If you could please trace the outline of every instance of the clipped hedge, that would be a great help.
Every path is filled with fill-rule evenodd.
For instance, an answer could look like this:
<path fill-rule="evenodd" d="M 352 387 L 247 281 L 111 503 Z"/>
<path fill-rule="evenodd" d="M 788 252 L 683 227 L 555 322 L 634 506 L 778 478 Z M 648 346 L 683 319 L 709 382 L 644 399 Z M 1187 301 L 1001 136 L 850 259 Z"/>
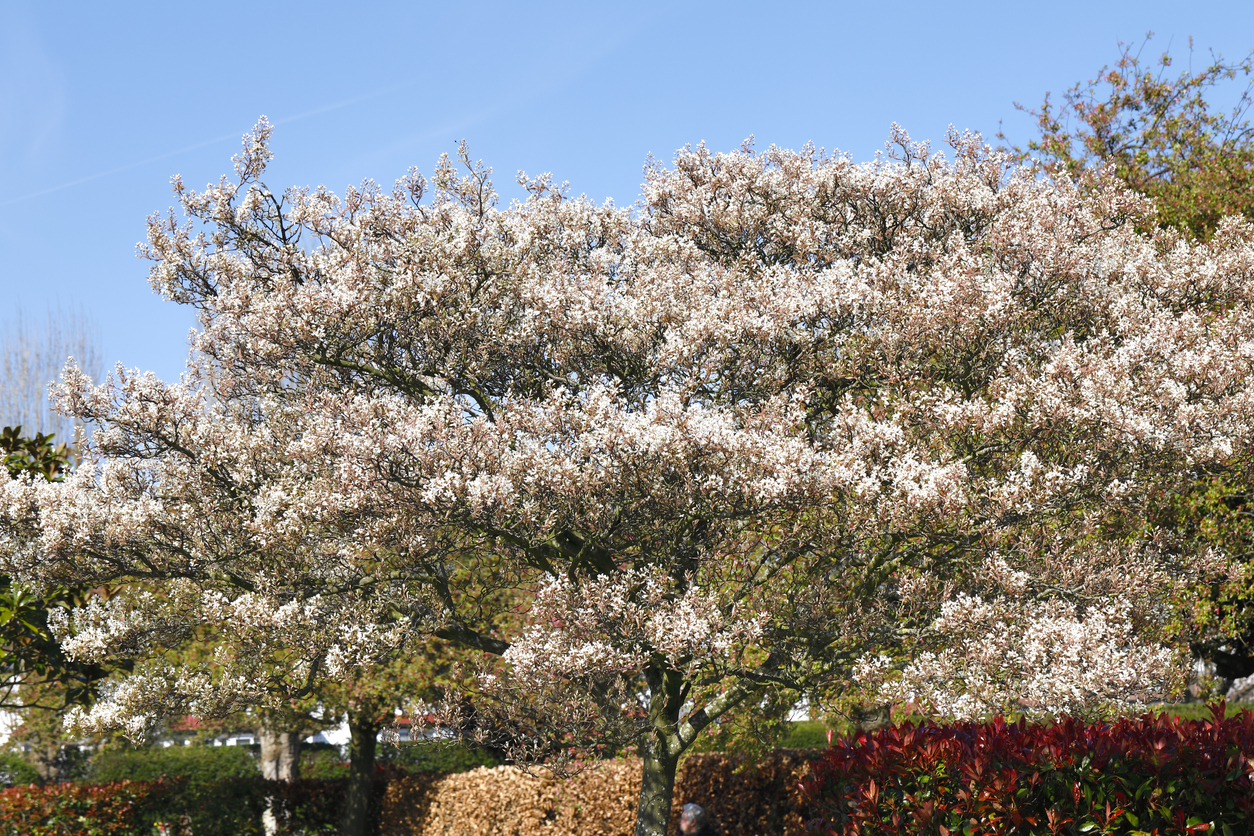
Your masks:
<path fill-rule="evenodd" d="M 599 762 L 570 779 L 560 780 L 543 770 L 528 772 L 509 766 L 441 776 L 398 776 L 389 781 L 381 812 L 382 836 L 479 836 L 484 833 L 517 836 L 620 836 L 633 832 L 641 771 L 639 759 Z M 737 757 L 711 753 L 691 755 L 680 764 L 671 820 L 676 834 L 681 804 L 691 801 L 701 804 L 710 812 L 724 836 L 756 836 L 805 833 L 806 814 L 800 807 L 799 786 L 811 753 L 780 751 L 755 764 Z"/>
<path fill-rule="evenodd" d="M 454 836 L 488 834 L 509 834 L 513 836 L 576 834 L 583 836 L 619 836 L 633 830 L 640 775 L 638 762 L 608 761 L 597 765 L 564 782 L 541 769 L 528 773 L 511 766 L 480 768 L 458 774 L 404 776 L 389 782 L 384 798 L 382 812 L 382 836 Z"/>
<path fill-rule="evenodd" d="M 101 784 L 122 780 L 143 781 L 156 781 L 164 777 L 183 776 L 192 784 L 204 785 L 236 778 L 248 778 L 258 774 L 257 761 L 244 746 L 189 745 L 183 746 L 135 748 L 125 747 L 106 749 L 93 755 L 87 770 L 87 782 Z"/>
<path fill-rule="evenodd" d="M 777 750 L 758 762 L 726 754 L 696 754 L 682 761 L 677 775 L 675 797 L 671 818 L 672 829 L 676 834 L 680 809 L 683 803 L 694 802 L 703 806 L 712 817 L 723 836 L 750 836 L 804 833 L 809 815 L 799 786 L 809 777 L 811 761 L 821 752 L 801 750 Z"/>
<path fill-rule="evenodd" d="M 1254 832 L 1254 716 L 1248 711 L 1225 719 L 1223 706 L 1216 706 L 1209 720 L 1180 720 L 1164 714 L 1088 725 L 1070 718 L 1049 726 L 1005 722 L 905 725 L 839 741 L 815 763 L 800 800 L 812 810 L 817 832 L 828 834 L 1007 834 L 1052 833 L 1165 834 L 1210 833 L 1239 834 Z"/>
<path fill-rule="evenodd" d="M 87 778 L 97 785 L 110 785 L 120 781 L 158 782 L 164 779 L 176 779 L 173 790 L 164 800 L 161 814 L 162 820 L 175 820 L 186 815 L 195 836 L 244 836 L 260 832 L 260 817 L 266 805 L 267 786 L 258 773 L 255 760 L 245 747 L 191 746 L 105 749 L 92 757 Z"/>

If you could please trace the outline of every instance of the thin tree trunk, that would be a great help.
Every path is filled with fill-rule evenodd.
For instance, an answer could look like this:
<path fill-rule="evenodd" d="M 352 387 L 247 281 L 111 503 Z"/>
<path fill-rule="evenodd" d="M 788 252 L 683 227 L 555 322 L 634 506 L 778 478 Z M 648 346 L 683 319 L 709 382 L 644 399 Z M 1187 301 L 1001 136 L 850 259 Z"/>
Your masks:
<path fill-rule="evenodd" d="M 349 776 L 340 828 L 340 836 L 368 836 L 370 804 L 372 799 L 377 737 L 380 727 L 374 706 L 367 706 L 358 711 L 350 711 L 348 717 L 350 736 L 350 755 Z"/>
<path fill-rule="evenodd" d="M 277 732 L 265 725 L 259 731 L 261 751 L 261 770 L 265 779 L 289 782 L 299 779 L 299 768 L 301 737 L 300 733 L 291 731 Z"/>
<path fill-rule="evenodd" d="M 36 750 L 35 767 L 43 784 L 57 784 L 61 776 L 60 762 L 60 744 L 56 741 L 49 743 L 39 743 Z"/>
<path fill-rule="evenodd" d="M 277 731 L 278 721 L 272 717 L 264 717 L 257 733 L 260 743 L 260 764 L 263 777 L 268 780 L 290 782 L 299 779 L 299 768 L 301 735 L 299 731 Z M 263 815 L 263 827 L 267 836 L 275 836 L 286 824 L 288 813 L 276 797 L 267 797 L 267 805 Z"/>
<path fill-rule="evenodd" d="M 300 776 L 301 732 L 289 732 L 281 733 L 280 740 L 279 779 L 288 782 L 299 780 Z"/>

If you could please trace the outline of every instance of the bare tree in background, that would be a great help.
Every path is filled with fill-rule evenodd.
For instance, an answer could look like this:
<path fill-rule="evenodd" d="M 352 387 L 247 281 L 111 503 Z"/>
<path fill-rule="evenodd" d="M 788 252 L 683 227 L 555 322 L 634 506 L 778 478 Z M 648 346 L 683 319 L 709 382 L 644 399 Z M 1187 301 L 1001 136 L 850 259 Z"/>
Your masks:
<path fill-rule="evenodd" d="M 57 379 L 68 357 L 73 356 L 82 370 L 97 381 L 102 377 L 102 358 L 100 330 L 97 324 L 81 309 L 68 311 L 59 307 L 49 307 L 45 321 L 26 317 L 19 308 L 0 330 L 0 424 L 8 426 L 21 425 L 25 434 L 54 433 L 58 442 L 73 442 L 74 421 L 52 410 L 48 395 L 48 386 Z"/>

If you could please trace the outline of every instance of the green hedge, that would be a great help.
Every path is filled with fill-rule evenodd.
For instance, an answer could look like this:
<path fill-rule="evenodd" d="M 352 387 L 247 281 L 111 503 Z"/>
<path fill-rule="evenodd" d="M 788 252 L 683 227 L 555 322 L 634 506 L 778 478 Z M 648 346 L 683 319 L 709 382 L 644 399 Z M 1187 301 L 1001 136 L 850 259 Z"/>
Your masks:
<path fill-rule="evenodd" d="M 399 744 L 395 747 L 389 747 L 384 756 L 388 763 L 402 768 L 409 773 L 427 773 L 450 774 L 465 772 L 483 766 L 491 768 L 501 765 L 502 761 L 489 751 L 454 741 L 418 741 Z"/>
<path fill-rule="evenodd" d="M 191 745 L 184 746 L 106 749 L 95 754 L 92 758 L 87 771 L 87 782 L 99 784 L 122 780 L 141 781 L 155 781 L 165 777 L 184 776 L 190 784 L 205 784 L 235 778 L 246 778 L 258 774 L 258 764 L 245 747 L 229 746 Z"/>
<path fill-rule="evenodd" d="M 797 721 L 788 723 L 778 744 L 778 748 L 789 749 L 825 749 L 828 745 L 828 735 L 829 727 L 822 721 L 812 720 L 810 721 Z"/>

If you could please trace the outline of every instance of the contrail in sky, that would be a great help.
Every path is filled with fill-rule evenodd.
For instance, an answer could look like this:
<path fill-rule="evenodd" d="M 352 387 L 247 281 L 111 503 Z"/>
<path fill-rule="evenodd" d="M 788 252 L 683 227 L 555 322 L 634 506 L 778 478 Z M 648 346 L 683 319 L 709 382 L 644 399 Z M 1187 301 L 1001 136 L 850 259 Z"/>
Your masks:
<path fill-rule="evenodd" d="M 239 139 L 243 132 L 232 132 L 182 148 L 68 182 L 6 201 L 0 202 L 0 208 L 123 172 L 231 139 Z M 406 82 L 336 103 L 319 107 L 296 115 L 278 120 L 271 124 L 277 125 L 286 124 L 346 107 L 391 93 L 412 85 L 417 82 Z"/>

